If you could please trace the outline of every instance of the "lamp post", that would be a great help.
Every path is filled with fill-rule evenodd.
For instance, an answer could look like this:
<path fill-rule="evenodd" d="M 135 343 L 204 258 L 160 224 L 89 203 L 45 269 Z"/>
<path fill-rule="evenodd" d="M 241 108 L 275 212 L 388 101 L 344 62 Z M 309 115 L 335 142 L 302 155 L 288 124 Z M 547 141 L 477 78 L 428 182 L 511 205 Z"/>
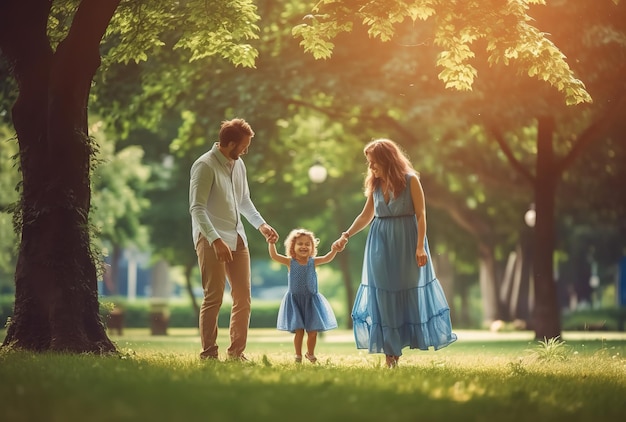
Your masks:
<path fill-rule="evenodd" d="M 328 174 L 327 169 L 323 166 L 319 160 L 316 160 L 314 164 L 309 168 L 308 173 L 309 179 L 314 183 L 318 184 L 323 183 L 326 179 Z"/>
<path fill-rule="evenodd" d="M 536 216 L 535 205 L 531 203 L 529 208 L 526 212 L 524 216 L 524 220 L 527 226 L 531 228 L 531 229 L 535 226 L 536 220 Z"/>

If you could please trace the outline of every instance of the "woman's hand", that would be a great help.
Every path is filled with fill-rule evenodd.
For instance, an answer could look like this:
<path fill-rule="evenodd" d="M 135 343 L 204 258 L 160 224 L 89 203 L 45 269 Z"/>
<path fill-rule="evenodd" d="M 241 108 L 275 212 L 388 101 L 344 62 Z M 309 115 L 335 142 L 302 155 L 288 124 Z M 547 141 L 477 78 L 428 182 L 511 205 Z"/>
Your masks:
<path fill-rule="evenodd" d="M 416 261 L 419 267 L 422 267 L 426 265 L 428 261 L 428 257 L 424 248 L 425 247 L 418 247 L 416 251 Z"/>
<path fill-rule="evenodd" d="M 339 252 L 343 251 L 349 239 L 349 235 L 347 232 L 343 232 L 340 238 L 335 241 L 332 246 L 332 250 L 336 250 Z"/>

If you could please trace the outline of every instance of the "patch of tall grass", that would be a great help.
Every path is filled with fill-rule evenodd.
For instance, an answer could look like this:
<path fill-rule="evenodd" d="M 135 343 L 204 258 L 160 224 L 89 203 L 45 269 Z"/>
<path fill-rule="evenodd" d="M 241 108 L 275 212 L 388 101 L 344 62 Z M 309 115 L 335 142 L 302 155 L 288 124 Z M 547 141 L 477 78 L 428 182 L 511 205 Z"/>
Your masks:
<path fill-rule="evenodd" d="M 158 337 L 131 331 L 116 339 L 121 355 L 104 357 L 50 353 L 40 354 L 0 350 L 0 421 L 32 421 L 238 421 L 415 421 L 460 420 L 550 421 L 555 420 L 583 421 L 595 418 L 622 419 L 625 413 L 626 381 L 626 340 L 571 340 L 553 347 L 559 350 L 559 358 L 546 358 L 546 344 L 525 339 L 502 341 L 462 340 L 437 352 L 406 350 L 398 368 L 390 370 L 384 367 L 384 357 L 355 350 L 349 333 L 339 330 L 319 339 L 317 351 L 320 364 L 293 363 L 292 335 L 274 330 L 251 330 L 247 353 L 251 363 L 198 360 L 199 344 L 195 331 Z M 228 347 L 227 333 L 220 332 L 220 346 Z"/>

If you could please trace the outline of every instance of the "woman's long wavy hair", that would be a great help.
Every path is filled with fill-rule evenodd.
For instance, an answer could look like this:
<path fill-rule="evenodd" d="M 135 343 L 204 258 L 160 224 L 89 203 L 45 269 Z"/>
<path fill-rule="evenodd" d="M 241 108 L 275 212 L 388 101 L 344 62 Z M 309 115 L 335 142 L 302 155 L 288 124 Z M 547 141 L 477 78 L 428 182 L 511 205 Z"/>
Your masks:
<path fill-rule="evenodd" d="M 419 173 L 414 169 L 406 153 L 394 142 L 388 139 L 377 139 L 367 144 L 364 149 L 364 155 L 378 164 L 391 191 L 394 197 L 401 192 L 406 186 L 406 174 L 410 173 L 415 174 L 419 177 Z M 364 183 L 364 192 L 367 197 L 381 184 L 381 179 L 374 176 L 369 166 Z"/>
<path fill-rule="evenodd" d="M 296 255 L 295 250 L 296 239 L 302 236 L 309 238 L 312 244 L 311 258 L 317 256 L 318 251 L 318 247 L 320 240 L 315 237 L 314 233 L 310 231 L 305 229 L 299 228 L 300 229 L 295 229 L 290 232 L 284 242 L 286 253 L 288 256 L 295 259 Z"/>

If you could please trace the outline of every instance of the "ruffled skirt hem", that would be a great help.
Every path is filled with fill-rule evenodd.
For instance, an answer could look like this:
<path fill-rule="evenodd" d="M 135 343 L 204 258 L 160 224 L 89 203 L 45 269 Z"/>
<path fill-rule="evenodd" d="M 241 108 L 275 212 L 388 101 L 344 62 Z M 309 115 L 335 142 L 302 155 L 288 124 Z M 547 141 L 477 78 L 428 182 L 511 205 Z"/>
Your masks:
<path fill-rule="evenodd" d="M 288 331 L 293 333 L 299 329 L 303 329 L 307 331 L 327 331 L 338 327 L 335 315 L 328 301 L 322 294 L 318 293 L 310 295 L 300 295 L 288 293 L 283 297 L 279 310 L 277 321 L 277 329 L 283 331 Z"/>
<path fill-rule="evenodd" d="M 356 345 L 357 349 L 367 349 L 371 353 L 383 353 L 398 356 L 402 355 L 402 348 L 407 347 L 414 349 L 427 350 L 431 347 L 438 350 L 449 345 L 458 339 L 452 331 L 449 308 L 439 281 L 435 279 L 426 285 L 396 292 L 391 292 L 379 289 L 366 285 L 361 285 L 357 293 L 352 313 L 353 327 Z"/>

